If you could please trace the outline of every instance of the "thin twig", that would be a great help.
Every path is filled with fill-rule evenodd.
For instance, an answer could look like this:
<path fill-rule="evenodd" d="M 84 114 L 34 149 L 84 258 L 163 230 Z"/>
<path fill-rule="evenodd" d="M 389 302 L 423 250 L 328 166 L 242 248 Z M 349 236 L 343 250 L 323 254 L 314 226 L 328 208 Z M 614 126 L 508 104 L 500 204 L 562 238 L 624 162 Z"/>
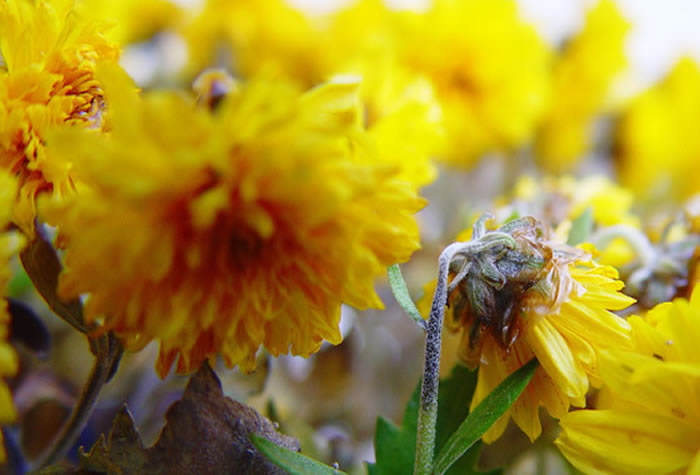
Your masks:
<path fill-rule="evenodd" d="M 121 357 L 123 350 L 119 341 L 110 334 L 103 334 L 97 344 L 108 346 L 104 353 L 106 357 L 96 356 L 94 364 L 81 394 L 68 419 L 64 424 L 60 432 L 49 447 L 34 465 L 39 468 L 59 462 L 73 446 L 81 433 L 96 404 L 101 390 L 111 377 L 116 365 Z"/>

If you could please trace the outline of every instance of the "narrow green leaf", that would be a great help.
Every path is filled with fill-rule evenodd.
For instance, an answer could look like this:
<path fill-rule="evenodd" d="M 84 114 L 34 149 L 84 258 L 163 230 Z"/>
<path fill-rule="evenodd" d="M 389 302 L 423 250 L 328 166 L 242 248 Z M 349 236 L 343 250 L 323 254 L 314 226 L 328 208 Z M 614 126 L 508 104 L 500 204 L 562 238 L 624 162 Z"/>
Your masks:
<path fill-rule="evenodd" d="M 326 465 L 304 455 L 279 446 L 264 437 L 251 433 L 250 438 L 255 447 L 277 465 L 287 471 L 292 475 L 337 475 L 346 473 Z"/>
<path fill-rule="evenodd" d="M 593 215 L 592 208 L 588 207 L 575 219 L 573 220 L 569 234 L 567 244 L 574 246 L 586 241 L 592 232 L 593 226 Z"/>
<path fill-rule="evenodd" d="M 519 210 L 513 210 L 509 216 L 503 221 L 503 224 L 506 224 L 510 222 L 520 218 L 521 217 L 519 212 L 517 211 Z"/>
<path fill-rule="evenodd" d="M 440 451 L 435 462 L 435 473 L 444 474 L 452 465 L 456 461 L 507 411 L 517 399 L 531 379 L 539 363 L 535 358 L 509 376 L 500 384 L 472 411 Z"/>
<path fill-rule="evenodd" d="M 401 473 L 409 474 L 413 473 L 416 445 L 417 419 L 420 391 L 420 382 L 408 402 L 404 414 L 401 427 L 398 427 L 390 421 L 380 416 L 377 420 L 375 435 L 375 464 L 368 464 L 368 471 L 373 475 L 389 475 Z"/>
<path fill-rule="evenodd" d="M 398 264 L 395 264 L 388 267 L 387 271 L 390 285 L 394 296 L 397 301 L 404 310 L 421 328 L 425 329 L 425 321 L 416 307 L 410 296 L 406 283 L 402 275 Z"/>
<path fill-rule="evenodd" d="M 20 266 L 14 274 L 8 285 L 7 295 L 11 297 L 18 297 L 22 295 L 31 290 L 33 284 L 23 267 Z"/>
<path fill-rule="evenodd" d="M 445 444 L 449 438 L 457 429 L 462 421 L 468 416 L 470 403 L 477 383 L 477 371 L 470 370 L 463 366 L 458 364 L 452 370 L 449 377 L 440 382 L 439 390 L 438 417 L 436 428 L 436 455 Z M 475 468 L 480 452 L 480 444 L 475 444 L 458 460 L 452 466 L 447 474 L 469 475 L 478 473 Z"/>

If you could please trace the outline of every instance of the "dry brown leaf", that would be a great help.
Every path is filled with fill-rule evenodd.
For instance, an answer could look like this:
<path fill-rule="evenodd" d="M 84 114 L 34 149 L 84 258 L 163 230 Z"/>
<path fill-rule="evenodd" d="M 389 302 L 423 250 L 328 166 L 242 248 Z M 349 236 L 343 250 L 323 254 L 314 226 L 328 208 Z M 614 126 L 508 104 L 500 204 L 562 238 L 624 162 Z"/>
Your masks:
<path fill-rule="evenodd" d="M 219 379 L 206 363 L 190 380 L 180 401 L 173 404 L 166 413 L 167 422 L 161 433 L 158 441 L 150 448 L 145 448 L 127 409 L 123 408 L 117 415 L 107 440 L 103 435 L 88 453 L 82 455 L 81 470 L 72 473 L 161 473 L 176 474 L 209 473 L 270 474 L 286 473 L 270 462 L 254 448 L 249 439 L 249 433 L 253 432 L 291 450 L 300 451 L 298 440 L 277 432 L 273 423 L 248 406 L 232 400 L 223 394 Z"/>

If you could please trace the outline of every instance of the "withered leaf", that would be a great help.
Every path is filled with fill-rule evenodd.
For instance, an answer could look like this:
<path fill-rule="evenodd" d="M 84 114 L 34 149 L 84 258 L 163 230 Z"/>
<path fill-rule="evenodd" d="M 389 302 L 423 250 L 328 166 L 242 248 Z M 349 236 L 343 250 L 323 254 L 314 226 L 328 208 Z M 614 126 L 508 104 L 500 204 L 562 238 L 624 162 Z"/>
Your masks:
<path fill-rule="evenodd" d="M 166 413 L 166 423 L 157 442 L 151 447 L 145 448 L 127 409 L 123 408 L 116 417 L 107 440 L 102 436 L 89 452 L 82 454 L 81 465 L 82 473 L 114 473 L 119 474 L 146 473 L 190 474 L 195 473 L 280 474 L 285 473 L 255 449 L 249 438 L 249 433 L 254 433 L 290 450 L 300 451 L 299 442 L 295 439 L 277 432 L 273 423 L 248 406 L 232 400 L 223 394 L 219 380 L 210 367 L 206 363 L 190 380 L 180 401 L 174 403 Z"/>
<path fill-rule="evenodd" d="M 82 302 L 77 298 L 66 302 L 57 295 L 58 280 L 62 267 L 60 260 L 55 250 L 44 234 L 41 226 L 37 226 L 35 239 L 30 242 L 20 253 L 20 258 L 25 270 L 39 293 L 44 299 L 50 308 L 61 318 L 82 333 L 87 333 L 88 329 L 83 319 L 82 310 Z"/>

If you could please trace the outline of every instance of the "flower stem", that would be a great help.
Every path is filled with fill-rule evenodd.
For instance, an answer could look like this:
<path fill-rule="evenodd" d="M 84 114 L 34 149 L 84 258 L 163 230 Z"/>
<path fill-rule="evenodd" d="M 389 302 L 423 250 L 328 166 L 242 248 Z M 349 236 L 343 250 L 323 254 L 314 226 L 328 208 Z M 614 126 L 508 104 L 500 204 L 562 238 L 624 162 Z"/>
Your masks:
<path fill-rule="evenodd" d="M 425 347 L 423 378 L 421 389 L 421 398 L 418 413 L 416 451 L 414 470 L 415 475 L 427 475 L 432 473 L 435 447 L 437 414 L 438 410 L 438 392 L 442 329 L 444 316 L 444 309 L 447 302 L 447 296 L 449 265 L 456 252 L 464 247 L 466 243 L 453 243 L 442 252 L 439 259 L 439 268 L 436 288 L 427 327 Z"/>
<path fill-rule="evenodd" d="M 69 417 L 52 443 L 36 463 L 36 467 L 41 468 L 59 462 L 73 446 L 81 433 L 97 402 L 100 391 L 113 374 L 124 350 L 120 342 L 110 334 L 105 334 L 90 342 L 99 345 L 105 345 L 107 350 L 96 355 L 94 364 L 80 396 Z"/>
<path fill-rule="evenodd" d="M 599 248 L 604 247 L 616 238 L 622 238 L 632 247 L 640 260 L 642 267 L 649 267 L 654 261 L 656 256 L 656 252 L 646 235 L 641 231 L 629 225 L 616 225 L 607 227 L 601 229 L 590 238 L 591 242 Z"/>

